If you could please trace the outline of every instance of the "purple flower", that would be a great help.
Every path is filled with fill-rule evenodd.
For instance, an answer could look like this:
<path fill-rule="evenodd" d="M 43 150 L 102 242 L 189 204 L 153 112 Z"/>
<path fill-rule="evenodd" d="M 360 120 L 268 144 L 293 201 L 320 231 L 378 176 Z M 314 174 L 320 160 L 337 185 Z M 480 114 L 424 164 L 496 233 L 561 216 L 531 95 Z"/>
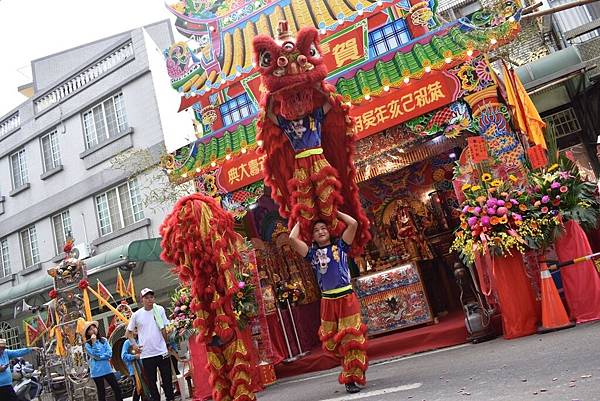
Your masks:
<path fill-rule="evenodd" d="M 550 187 L 552 188 L 550 189 L 556 189 L 560 188 L 561 184 L 555 181 L 553 182 L 552 183 Z"/>
<path fill-rule="evenodd" d="M 486 204 L 488 207 L 492 207 L 497 205 L 497 199 L 495 198 L 492 198 L 488 199 L 488 200 Z"/>
<path fill-rule="evenodd" d="M 517 205 L 520 203 L 515 199 L 510 199 L 510 201 L 513 205 Z"/>
<path fill-rule="evenodd" d="M 508 211 L 508 209 L 504 207 L 501 207 L 497 208 L 496 212 L 498 216 L 505 216 Z"/>
<path fill-rule="evenodd" d="M 246 283 L 244 281 L 240 281 L 238 284 L 238 286 L 241 290 L 242 289 L 245 287 Z"/>
<path fill-rule="evenodd" d="M 498 206 L 503 206 L 505 205 L 505 201 L 501 200 L 498 200 L 497 203 Z"/>
<path fill-rule="evenodd" d="M 474 208 L 472 212 L 474 214 L 478 216 L 479 215 L 481 211 L 481 207 L 478 206 Z"/>
<path fill-rule="evenodd" d="M 489 226 L 490 224 L 490 218 L 488 216 L 484 216 L 481 218 L 481 222 L 483 226 Z"/>
<path fill-rule="evenodd" d="M 544 195 L 541 200 L 542 203 L 545 204 L 549 202 L 550 201 L 550 197 L 546 195 Z"/>
<path fill-rule="evenodd" d="M 517 213 L 512 213 L 512 216 L 515 220 L 522 221 L 523 219 L 521 215 Z"/>
<path fill-rule="evenodd" d="M 462 210 L 462 213 L 465 214 L 468 212 L 469 208 L 468 204 L 467 206 L 464 206 Z"/>
<path fill-rule="evenodd" d="M 496 209 L 491 207 L 490 206 L 487 210 L 487 214 L 490 215 L 495 215 L 496 213 Z"/>
<path fill-rule="evenodd" d="M 558 173 L 560 174 L 559 175 L 560 179 L 565 180 L 571 178 L 570 172 L 562 171 Z"/>
<path fill-rule="evenodd" d="M 468 223 L 470 227 L 472 227 L 477 223 L 478 219 L 477 217 L 473 216 L 468 219 Z"/>

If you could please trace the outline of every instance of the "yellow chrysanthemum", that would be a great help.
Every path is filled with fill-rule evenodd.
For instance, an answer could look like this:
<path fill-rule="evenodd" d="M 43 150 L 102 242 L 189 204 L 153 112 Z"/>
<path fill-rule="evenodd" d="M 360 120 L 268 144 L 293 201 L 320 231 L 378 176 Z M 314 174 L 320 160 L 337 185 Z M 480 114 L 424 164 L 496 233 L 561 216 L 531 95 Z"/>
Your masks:
<path fill-rule="evenodd" d="M 503 184 L 502 180 L 496 179 L 491 182 L 491 185 L 494 187 L 498 187 Z"/>
<path fill-rule="evenodd" d="M 487 182 L 491 180 L 492 178 L 491 174 L 487 173 L 483 173 L 485 174 L 482 174 L 482 181 Z"/>

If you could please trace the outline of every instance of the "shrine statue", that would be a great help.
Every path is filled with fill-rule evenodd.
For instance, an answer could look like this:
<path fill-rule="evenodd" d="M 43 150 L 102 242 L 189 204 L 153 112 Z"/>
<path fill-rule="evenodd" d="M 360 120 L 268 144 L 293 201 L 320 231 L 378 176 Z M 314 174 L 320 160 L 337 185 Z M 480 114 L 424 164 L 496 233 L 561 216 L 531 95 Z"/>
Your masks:
<path fill-rule="evenodd" d="M 369 223 L 360 203 L 352 158 L 354 147 L 353 122 L 349 114 L 349 105 L 344 104 L 340 95 L 334 93 L 334 87 L 326 83 L 327 69 L 319 46 L 318 31 L 312 27 L 302 28 L 294 38 L 289 31 L 287 21 L 280 21 L 276 40 L 266 35 L 255 36 L 253 43 L 256 63 L 262 78 L 263 93 L 258 121 L 257 143 L 262 142 L 262 152 L 267 154 L 263 165 L 265 182 L 271 189 L 271 196 L 279 206 L 280 215 L 289 219 L 290 230 L 299 221 L 301 237 L 305 241 L 312 242 L 312 225 L 317 219 L 327 224 L 332 236 L 339 237 L 345 228 L 344 223 L 337 219 L 338 209 L 354 217 L 359 223 L 359 228 L 350 252 L 351 256 L 359 255 L 370 238 Z"/>

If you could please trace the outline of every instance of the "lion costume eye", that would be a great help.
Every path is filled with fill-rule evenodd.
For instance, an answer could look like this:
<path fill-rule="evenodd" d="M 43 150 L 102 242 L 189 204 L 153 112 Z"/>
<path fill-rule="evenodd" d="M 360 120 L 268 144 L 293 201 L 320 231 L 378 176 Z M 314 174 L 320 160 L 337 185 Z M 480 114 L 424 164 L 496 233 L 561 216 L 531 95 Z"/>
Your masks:
<path fill-rule="evenodd" d="M 273 61 L 272 54 L 268 51 L 265 50 L 260 53 L 259 58 L 259 63 L 260 67 L 265 68 L 267 68 L 271 66 Z"/>
<path fill-rule="evenodd" d="M 310 47 L 309 53 L 311 58 L 316 58 L 320 57 L 320 54 L 315 44 L 313 42 Z"/>

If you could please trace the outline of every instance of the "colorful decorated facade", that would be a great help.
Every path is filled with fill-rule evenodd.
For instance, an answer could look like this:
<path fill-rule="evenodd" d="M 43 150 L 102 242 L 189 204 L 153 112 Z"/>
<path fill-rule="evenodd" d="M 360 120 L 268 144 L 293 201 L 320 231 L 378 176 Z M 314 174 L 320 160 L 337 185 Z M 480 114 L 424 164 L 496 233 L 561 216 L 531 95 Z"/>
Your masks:
<path fill-rule="evenodd" d="M 449 279 L 453 262 L 449 249 L 459 216 L 457 190 L 453 181 L 455 162 L 476 158 L 466 146 L 467 138 L 480 138 L 489 153 L 510 171 L 520 171 L 526 156 L 519 137 L 511 127 L 509 109 L 502 97 L 502 89 L 486 55 L 518 35 L 521 10 L 518 2 L 506 1 L 498 9 L 481 11 L 449 23 L 436 16 L 437 1 L 399 0 L 369 0 L 194 1 L 188 0 L 167 6 L 177 17 L 176 28 L 190 40 L 173 44 L 164 54 L 173 88 L 181 93 L 180 111 L 194 110 L 196 140 L 164 158 L 163 165 L 175 183 L 194 179 L 199 191 L 220 199 L 222 206 L 235 213 L 248 236 L 257 244 L 261 284 L 273 291 L 279 279 L 296 283 L 314 301 L 310 269 L 303 261 L 285 257 L 285 246 L 274 240 L 286 226 L 262 181 L 260 144 L 256 140 L 261 81 L 253 61 L 252 38 L 261 32 L 275 37 L 279 21 L 286 20 L 293 35 L 303 26 L 315 26 L 320 32 L 321 51 L 329 72 L 327 80 L 351 107 L 357 141 L 354 158 L 361 201 L 373 226 L 365 256 L 354 259 L 361 276 L 354 285 L 360 295 L 364 319 L 373 334 L 437 322 L 442 313 L 458 309 L 458 289 Z M 468 182 L 468 162 L 460 174 Z M 361 286 L 371 288 L 360 293 Z"/>

